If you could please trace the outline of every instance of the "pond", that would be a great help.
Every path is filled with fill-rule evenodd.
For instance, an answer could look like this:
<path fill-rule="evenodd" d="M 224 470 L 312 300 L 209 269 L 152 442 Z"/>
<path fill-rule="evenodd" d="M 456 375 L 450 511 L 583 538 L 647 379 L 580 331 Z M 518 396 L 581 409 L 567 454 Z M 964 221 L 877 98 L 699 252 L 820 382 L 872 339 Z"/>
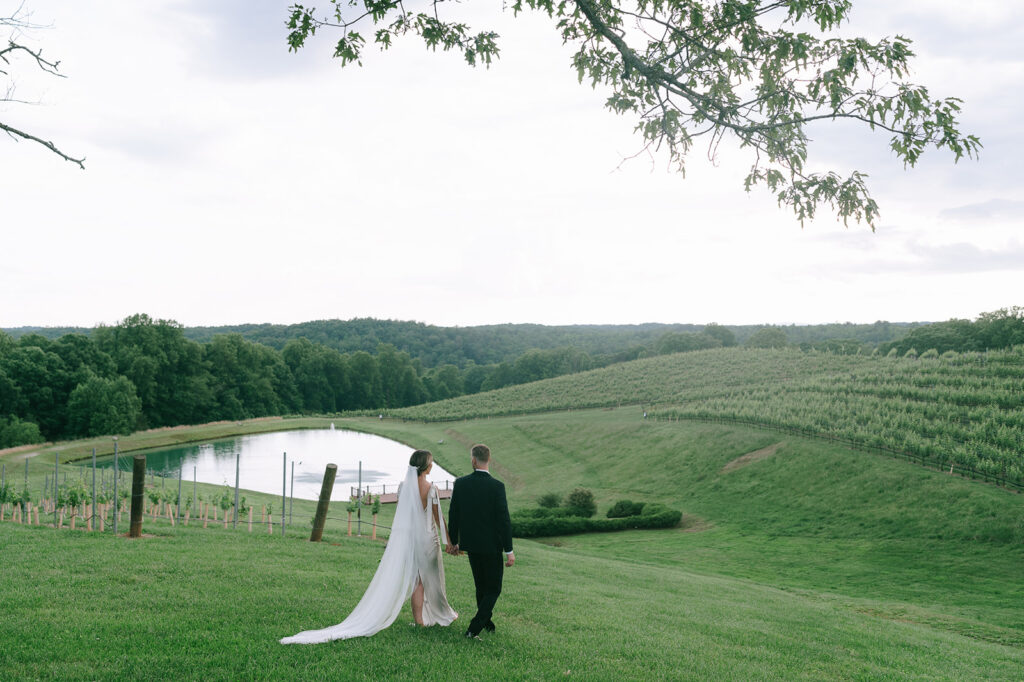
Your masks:
<path fill-rule="evenodd" d="M 186 483 L 194 479 L 201 483 L 235 485 L 236 453 L 239 457 L 239 488 L 278 495 L 282 494 L 282 474 L 286 473 L 288 493 L 292 495 L 292 466 L 294 462 L 294 498 L 314 500 L 318 499 L 327 463 L 335 463 L 338 468 L 331 500 L 348 500 L 351 489 L 358 487 L 361 462 L 363 489 L 375 494 L 394 492 L 405 476 L 412 447 L 375 435 L 333 428 L 324 429 L 285 431 L 241 436 L 203 443 L 146 451 L 147 474 L 163 475 L 176 482 L 179 472 Z M 450 485 L 455 478 L 436 463 L 428 477 L 442 489 Z M 131 472 L 133 452 L 119 457 L 119 469 Z M 97 460 L 97 466 L 113 468 L 113 457 Z M 287 453 L 287 470 L 283 471 L 283 453 Z"/>

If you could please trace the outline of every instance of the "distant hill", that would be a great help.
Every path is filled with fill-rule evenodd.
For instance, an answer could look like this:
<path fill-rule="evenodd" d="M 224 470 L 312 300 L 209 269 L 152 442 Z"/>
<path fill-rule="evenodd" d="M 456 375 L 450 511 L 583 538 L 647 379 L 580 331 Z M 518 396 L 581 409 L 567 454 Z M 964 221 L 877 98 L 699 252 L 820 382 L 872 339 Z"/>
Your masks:
<path fill-rule="evenodd" d="M 4 328 L 0 330 L 8 334 L 16 340 L 24 336 L 31 334 L 37 334 L 51 340 L 55 340 L 60 337 L 69 334 L 83 334 L 88 335 L 92 332 L 92 328 L 82 327 L 49 327 L 25 326 L 24 327 Z"/>
<path fill-rule="evenodd" d="M 208 342 L 217 334 L 238 333 L 246 339 L 281 350 L 289 340 L 303 337 L 344 353 L 361 350 L 374 354 L 380 344 L 390 344 L 430 367 L 451 363 L 461 368 L 470 363 L 485 365 L 513 361 L 529 349 L 577 348 L 594 357 L 624 354 L 644 348 L 653 349 L 659 338 L 668 332 L 700 332 L 706 325 L 684 323 L 672 324 L 652 323 L 632 325 L 583 325 L 551 326 L 535 324 L 509 324 L 460 327 L 444 327 L 409 321 L 361 318 L 349 320 L 321 320 L 289 325 L 267 324 L 249 324 L 225 326 L 185 327 L 185 337 L 200 342 Z M 880 321 L 870 324 L 837 323 L 818 325 L 791 325 L 779 327 L 785 332 L 790 343 L 812 343 L 836 338 L 851 339 L 873 345 L 898 340 L 918 323 L 893 323 Z M 3 330 L 16 339 L 33 332 L 52 340 L 71 333 L 91 334 L 92 329 L 79 327 L 17 327 Z M 725 325 L 741 344 L 764 325 Z"/>
<path fill-rule="evenodd" d="M 495 416 L 627 405 L 640 406 L 652 419 L 689 419 L 755 424 L 789 432 L 838 440 L 905 456 L 944 470 L 956 470 L 1024 490 L 1024 399 L 1020 379 L 1024 374 L 1024 346 L 999 351 L 938 354 L 934 351 L 918 356 L 848 355 L 787 349 L 723 348 L 673 354 L 626 362 L 595 370 L 389 411 L 389 416 L 428 421 L 452 421 Z"/>

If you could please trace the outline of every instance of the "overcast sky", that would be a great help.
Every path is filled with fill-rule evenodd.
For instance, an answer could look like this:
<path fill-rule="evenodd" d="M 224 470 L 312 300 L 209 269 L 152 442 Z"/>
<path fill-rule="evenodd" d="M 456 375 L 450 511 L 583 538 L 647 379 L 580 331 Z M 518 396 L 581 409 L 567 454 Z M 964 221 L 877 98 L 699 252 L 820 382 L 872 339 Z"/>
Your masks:
<path fill-rule="evenodd" d="M 907 170 L 887 151 L 888 137 L 825 123 L 811 129 L 813 167 L 865 171 L 882 214 L 876 232 L 853 223 L 846 229 L 826 212 L 805 227 L 761 190 L 746 195 L 740 182 L 751 160 L 726 142 L 714 166 L 695 148 L 685 179 L 667 169 L 665 159 L 621 161 L 641 148 L 631 120 L 603 109 L 604 93 L 579 84 L 551 19 L 533 13 L 515 19 L 496 2 L 463 4 L 475 27 L 499 31 L 502 58 L 489 69 L 467 67 L 459 55 L 429 52 L 412 36 L 384 55 L 369 47 L 362 67 L 341 67 L 330 59 L 331 35 L 324 35 L 297 56 L 285 50 L 287 0 L 26 1 L 34 22 L 50 26 L 26 38 L 60 63 L 66 79 L 40 78 L 23 62 L 17 67 L 16 95 L 40 105 L 0 105 L 0 120 L 52 140 L 68 153 L 87 157 L 84 172 L 36 145 L 0 137 L 0 325 L 93 326 L 143 312 L 190 326 L 378 317 L 459 326 L 508 322 L 556 324 L 667 322 L 746 324 L 945 320 L 1024 303 L 1024 56 L 1024 3 L 987 0 L 858 0 L 846 31 L 874 39 L 896 33 L 911 37 L 917 54 L 913 78 L 938 95 L 964 98 L 963 128 L 983 138 L 982 160 L 954 163 L 947 152 L 929 152 L 916 169 Z M 0 0 L 3 15 L 20 3 Z"/>

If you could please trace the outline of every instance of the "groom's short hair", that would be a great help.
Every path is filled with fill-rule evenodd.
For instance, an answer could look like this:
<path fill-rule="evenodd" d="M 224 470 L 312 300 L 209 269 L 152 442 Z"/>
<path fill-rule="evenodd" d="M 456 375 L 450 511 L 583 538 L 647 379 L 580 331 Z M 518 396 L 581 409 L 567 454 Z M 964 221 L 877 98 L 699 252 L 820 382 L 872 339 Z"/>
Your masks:
<path fill-rule="evenodd" d="M 489 461 L 490 457 L 490 449 L 485 445 L 481 444 L 477 444 L 471 447 L 471 454 L 478 462 L 485 463 Z"/>

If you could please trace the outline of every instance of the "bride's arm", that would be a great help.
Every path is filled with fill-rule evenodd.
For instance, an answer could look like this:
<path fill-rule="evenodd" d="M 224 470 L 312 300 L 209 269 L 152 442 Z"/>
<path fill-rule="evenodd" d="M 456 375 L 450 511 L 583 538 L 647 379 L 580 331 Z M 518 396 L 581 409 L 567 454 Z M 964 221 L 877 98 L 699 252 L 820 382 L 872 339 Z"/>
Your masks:
<path fill-rule="evenodd" d="M 444 543 L 447 547 L 452 544 L 450 535 L 447 526 L 443 521 L 443 516 L 440 511 L 440 502 L 436 487 L 431 492 L 431 501 L 433 514 L 436 528 L 440 528 L 443 535 Z"/>
<path fill-rule="evenodd" d="M 441 527 L 439 515 L 439 508 L 437 504 L 432 502 L 432 508 L 435 525 L 435 527 L 439 528 Z"/>

